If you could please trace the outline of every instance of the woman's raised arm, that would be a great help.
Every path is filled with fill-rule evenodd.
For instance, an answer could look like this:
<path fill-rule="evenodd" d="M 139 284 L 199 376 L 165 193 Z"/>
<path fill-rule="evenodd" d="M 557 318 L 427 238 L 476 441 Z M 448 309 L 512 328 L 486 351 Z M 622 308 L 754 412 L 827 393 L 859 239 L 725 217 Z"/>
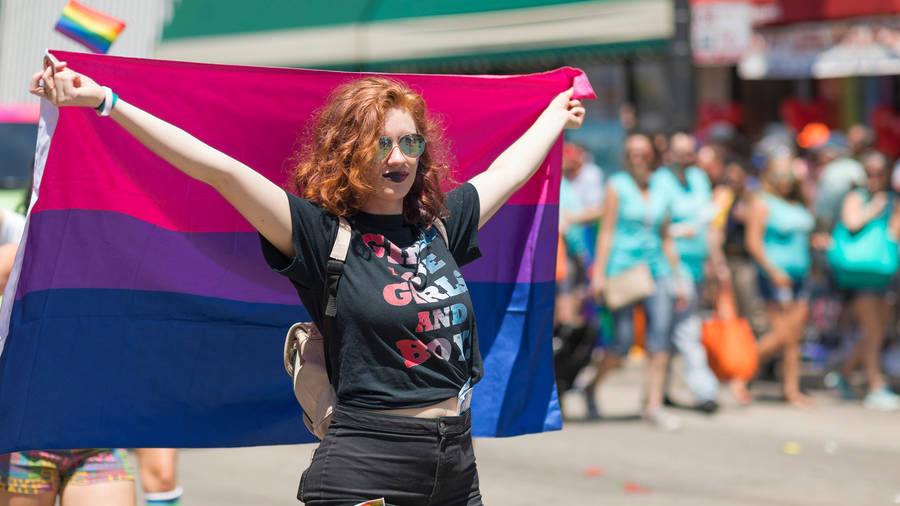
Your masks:
<path fill-rule="evenodd" d="M 251 168 L 204 143 L 188 133 L 119 98 L 109 116 L 149 149 L 187 175 L 211 185 L 246 219 L 265 237 L 284 254 L 293 257 L 291 214 L 287 197 L 282 189 Z M 93 80 L 68 68 L 65 62 L 54 61 L 32 77 L 30 92 L 58 106 L 87 106 L 97 108 L 104 100 L 106 91 Z"/>
<path fill-rule="evenodd" d="M 480 207 L 479 228 L 483 226 L 509 198 L 531 178 L 547 155 L 563 129 L 577 129 L 583 122 L 585 110 L 580 101 L 571 99 L 574 90 L 570 88 L 553 99 L 531 127 L 509 147 L 483 172 L 473 177 L 470 182 L 476 189 L 479 197 Z"/>

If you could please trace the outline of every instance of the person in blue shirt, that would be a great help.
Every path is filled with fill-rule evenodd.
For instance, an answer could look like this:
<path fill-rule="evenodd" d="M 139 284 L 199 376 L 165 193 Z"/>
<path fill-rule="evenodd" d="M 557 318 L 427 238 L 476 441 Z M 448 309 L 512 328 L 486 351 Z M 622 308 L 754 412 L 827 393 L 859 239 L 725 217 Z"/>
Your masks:
<path fill-rule="evenodd" d="M 678 256 L 667 230 L 670 201 L 666 189 L 650 186 L 650 179 L 653 172 L 654 150 L 649 138 L 642 134 L 631 134 L 625 139 L 624 170 L 611 176 L 608 181 L 603 210 L 603 221 L 597 243 L 597 255 L 592 275 L 592 291 L 598 300 L 602 300 L 605 286 L 609 279 L 641 265 L 648 267 L 654 281 L 654 293 L 648 297 L 612 311 L 614 332 L 603 358 L 598 364 L 595 378 L 586 390 L 589 412 L 589 416 L 596 416 L 595 391 L 605 374 L 619 366 L 631 347 L 634 335 L 633 312 L 635 304 L 643 303 L 647 319 L 646 347 L 649 357 L 647 373 L 646 402 L 643 412 L 643 417 L 664 430 L 677 430 L 681 425 L 680 419 L 662 408 L 666 368 L 672 345 L 669 330 L 671 323 L 675 291 L 672 282 L 672 274 L 679 266 Z"/>
<path fill-rule="evenodd" d="M 668 230 L 674 240 L 682 269 L 673 277 L 686 298 L 686 305 L 676 308 L 670 332 L 671 339 L 683 362 L 683 378 L 696 399 L 698 409 L 708 413 L 718 410 L 717 396 L 719 384 L 708 363 L 705 349 L 701 341 L 702 322 L 698 312 L 698 301 L 702 290 L 704 278 L 704 268 L 709 248 L 707 232 L 715 212 L 710 182 L 705 172 L 694 165 L 696 142 L 691 134 L 680 132 L 671 135 L 669 145 L 669 164 L 659 168 L 650 179 L 650 187 L 659 189 L 671 198 L 671 223 Z"/>
<path fill-rule="evenodd" d="M 808 290 L 806 281 L 810 266 L 810 234 L 814 227 L 814 218 L 805 205 L 799 184 L 793 171 L 793 156 L 782 154 L 767 161 L 762 180 L 762 190 L 754 198 L 746 225 L 745 240 L 747 249 L 755 261 L 758 269 L 759 294 L 766 301 L 771 330 L 758 341 L 759 360 L 761 365 L 782 351 L 783 389 L 786 400 L 797 407 L 812 407 L 813 400 L 801 392 L 799 386 L 801 341 L 808 314 Z"/>

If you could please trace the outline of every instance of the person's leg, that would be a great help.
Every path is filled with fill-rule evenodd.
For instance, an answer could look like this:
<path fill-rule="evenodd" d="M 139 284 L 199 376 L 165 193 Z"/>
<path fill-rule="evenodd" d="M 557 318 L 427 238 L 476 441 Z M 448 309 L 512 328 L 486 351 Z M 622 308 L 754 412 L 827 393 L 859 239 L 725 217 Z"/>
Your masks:
<path fill-rule="evenodd" d="M 622 357 L 626 356 L 633 340 L 634 327 L 633 304 L 611 312 L 610 315 L 613 321 L 613 334 L 600 359 L 595 362 L 595 373 L 591 381 L 585 389 L 585 398 L 587 406 L 587 416 L 591 419 L 598 419 L 600 415 L 596 405 L 596 391 L 606 374 L 620 366 L 622 362 Z"/>
<path fill-rule="evenodd" d="M 35 494 L 23 494 L 0 491 L 0 506 L 53 506 L 56 498 L 56 491 L 46 492 Z"/>
<path fill-rule="evenodd" d="M 692 291 L 686 308 L 680 311 L 675 311 L 671 330 L 672 340 L 675 350 L 681 355 L 683 363 L 683 376 L 686 383 L 701 407 L 705 406 L 710 412 L 715 410 L 715 400 L 718 392 L 719 382 L 709 367 L 706 351 L 701 341 L 702 322 L 698 313 L 698 297 L 701 286 L 691 284 Z"/>
<path fill-rule="evenodd" d="M 647 316 L 647 329 L 646 346 L 649 358 L 647 366 L 646 404 L 644 408 L 643 415 L 646 419 L 664 430 L 678 430 L 682 424 L 680 418 L 665 411 L 662 407 L 664 390 L 669 357 L 673 347 L 671 336 L 671 329 L 674 306 L 673 288 L 670 280 L 662 278 L 656 280 L 656 290 L 652 296 L 645 301 L 645 312 Z"/>
<path fill-rule="evenodd" d="M 854 302 L 854 310 L 857 320 L 862 328 L 862 339 L 856 344 L 860 351 L 859 355 L 868 381 L 869 392 L 885 387 L 885 381 L 880 369 L 880 353 L 885 333 L 885 322 L 888 307 L 883 297 L 873 293 L 865 293 L 857 296 Z"/>
<path fill-rule="evenodd" d="M 605 375 L 610 371 L 618 367 L 622 361 L 622 357 L 626 356 L 633 340 L 634 327 L 633 304 L 611 312 L 613 323 L 613 336 L 596 367 L 595 375 L 586 390 L 590 392 L 595 391 Z"/>
<path fill-rule="evenodd" d="M 860 359 L 865 371 L 868 384 L 868 391 L 863 402 L 864 406 L 871 409 L 890 411 L 900 410 L 900 397 L 889 389 L 881 372 L 881 350 L 884 339 L 888 310 L 883 294 L 877 293 L 865 293 L 858 296 L 855 302 L 856 315 L 862 327 L 863 335 L 857 346 L 860 350 Z"/>
<path fill-rule="evenodd" d="M 734 294 L 739 316 L 746 319 L 757 337 L 764 335 L 769 329 L 768 316 L 766 310 L 766 301 L 760 296 L 759 289 L 758 270 L 752 261 L 742 258 L 729 258 L 728 264 L 731 271 Z"/>
<path fill-rule="evenodd" d="M 138 456 L 139 468 L 144 496 L 148 506 L 174 506 L 179 505 L 182 492 L 181 488 L 177 485 L 176 470 L 176 464 L 177 450 L 170 448 L 141 448 L 136 450 Z"/>
<path fill-rule="evenodd" d="M 58 470 L 58 462 L 53 452 L 29 451 L 0 455 L 0 506 L 50 506 L 54 504 L 60 483 L 60 478 Z"/>
<path fill-rule="evenodd" d="M 112 481 L 110 482 L 95 482 L 81 485 L 69 484 L 64 487 L 61 494 L 61 506 L 95 506 L 99 505 L 110 506 L 132 506 L 136 505 L 135 496 L 135 487 L 133 481 Z"/>
<path fill-rule="evenodd" d="M 100 504 L 112 506 L 135 506 L 134 472 L 126 451 L 122 449 L 98 449 L 93 451 L 83 450 L 68 450 L 70 455 L 62 466 L 61 506 L 87 506 Z"/>
<path fill-rule="evenodd" d="M 644 410 L 645 414 L 650 414 L 662 408 L 663 399 L 663 392 L 668 361 L 669 357 L 669 353 L 663 352 L 650 353 L 647 368 L 647 397 Z"/>
<path fill-rule="evenodd" d="M 786 305 L 784 320 L 786 335 L 784 343 L 783 363 L 783 386 L 786 399 L 790 404 L 801 407 L 812 407 L 814 403 L 813 399 L 803 394 L 800 390 L 799 382 L 800 378 L 801 344 L 804 328 L 808 313 L 808 303 L 804 300 L 798 300 Z"/>
<path fill-rule="evenodd" d="M 770 330 L 760 338 L 757 344 L 760 366 L 773 358 L 784 346 L 789 332 L 787 318 L 784 309 L 775 303 L 768 303 L 767 312 Z"/>

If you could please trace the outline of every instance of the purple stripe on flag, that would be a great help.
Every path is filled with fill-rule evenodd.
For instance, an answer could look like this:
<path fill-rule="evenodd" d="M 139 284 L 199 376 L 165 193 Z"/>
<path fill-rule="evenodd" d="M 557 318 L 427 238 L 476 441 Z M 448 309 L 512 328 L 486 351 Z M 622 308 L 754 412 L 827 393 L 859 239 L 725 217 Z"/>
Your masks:
<path fill-rule="evenodd" d="M 69 288 L 105 288 L 175 292 L 249 302 L 284 304 L 299 304 L 296 293 L 286 280 L 269 269 L 262 256 L 257 234 L 252 232 L 219 233 L 183 232 L 168 230 L 120 213 L 89 210 L 55 210 L 37 212 L 32 216 L 22 274 L 16 297 L 20 299 L 27 293 L 41 290 Z M 554 280 L 555 240 L 557 218 L 556 205 L 510 205 L 502 208 L 480 232 L 480 246 L 485 258 L 462 269 L 468 282 L 530 283 Z M 529 243 L 547 246 L 537 248 Z"/>

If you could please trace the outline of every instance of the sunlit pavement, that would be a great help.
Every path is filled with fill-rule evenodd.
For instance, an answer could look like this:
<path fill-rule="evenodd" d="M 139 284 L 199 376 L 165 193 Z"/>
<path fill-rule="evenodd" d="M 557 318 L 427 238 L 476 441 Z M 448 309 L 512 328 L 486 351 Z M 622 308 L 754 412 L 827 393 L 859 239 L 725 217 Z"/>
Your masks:
<path fill-rule="evenodd" d="M 764 399 L 749 407 L 736 406 L 723 394 L 724 409 L 713 416 L 687 411 L 676 411 L 685 421 L 682 431 L 666 434 L 637 419 L 641 390 L 642 366 L 633 364 L 613 374 L 598 395 L 604 419 L 596 422 L 578 421 L 584 415 L 584 402 L 580 395 L 569 393 L 564 398 L 568 419 L 562 431 L 514 438 L 477 440 L 476 451 L 485 505 L 883 505 L 900 503 L 900 413 L 873 412 L 855 404 L 840 403 L 832 392 L 813 391 L 818 407 L 807 410 L 789 407 L 777 400 L 777 384 L 756 385 L 753 392 Z M 180 479 L 185 491 L 185 506 L 294 504 L 300 474 L 307 464 L 316 445 L 182 451 L 179 462 Z M 683 387 L 675 381 L 675 395 L 684 399 Z"/>

